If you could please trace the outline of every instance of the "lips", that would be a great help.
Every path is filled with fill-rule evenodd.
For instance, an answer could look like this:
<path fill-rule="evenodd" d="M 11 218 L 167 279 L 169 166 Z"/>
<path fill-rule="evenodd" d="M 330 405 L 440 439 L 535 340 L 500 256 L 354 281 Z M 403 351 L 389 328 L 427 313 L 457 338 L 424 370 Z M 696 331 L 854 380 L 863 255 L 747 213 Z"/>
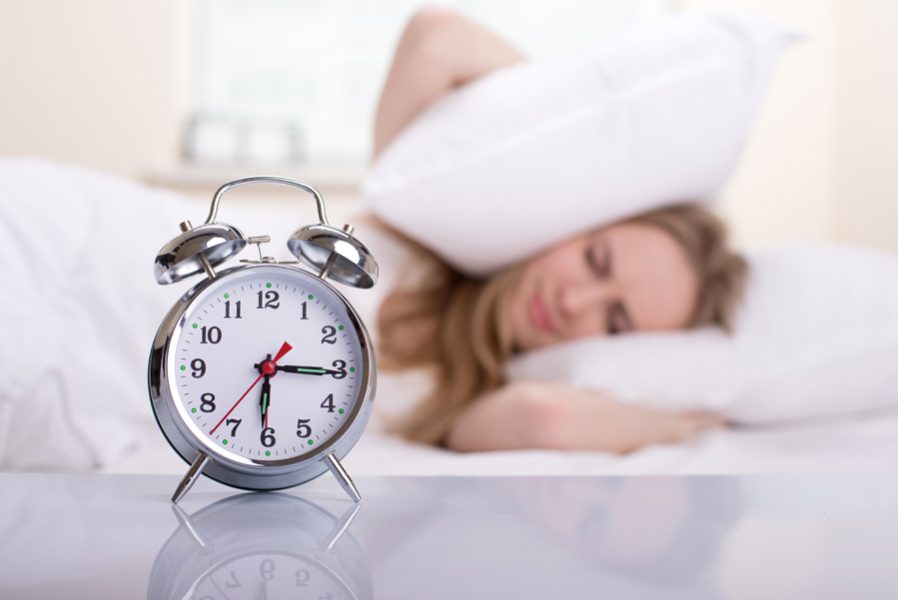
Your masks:
<path fill-rule="evenodd" d="M 547 332 L 551 332 L 553 328 L 551 318 L 548 309 L 545 304 L 540 295 L 539 292 L 535 292 L 531 298 L 530 309 L 531 318 L 536 326 L 540 329 Z"/>

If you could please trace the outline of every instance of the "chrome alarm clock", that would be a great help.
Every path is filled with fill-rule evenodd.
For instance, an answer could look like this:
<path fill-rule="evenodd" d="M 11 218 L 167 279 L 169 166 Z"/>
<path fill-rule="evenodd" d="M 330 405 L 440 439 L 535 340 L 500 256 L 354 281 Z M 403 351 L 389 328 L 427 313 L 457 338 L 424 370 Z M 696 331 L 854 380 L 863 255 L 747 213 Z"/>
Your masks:
<path fill-rule="evenodd" d="M 275 490 L 302 484 L 330 470 L 356 502 L 361 496 L 340 461 L 357 442 L 369 417 L 375 393 L 375 360 L 368 332 L 352 305 L 328 280 L 358 288 L 371 288 L 377 280 L 378 266 L 368 249 L 354 236 L 351 225 L 335 228 L 327 222 L 324 200 L 317 190 L 303 182 L 277 177 L 253 177 L 229 182 L 216 190 L 206 222 L 194 228 L 188 221 L 181 224 L 181 234 L 160 249 L 155 261 L 155 274 L 159 284 L 170 284 L 198 274 L 205 277 L 180 298 L 164 318 L 153 343 L 148 366 L 149 395 L 156 419 L 169 444 L 190 466 L 171 499 L 178 503 L 201 474 L 233 487 L 252 490 Z M 262 255 L 261 244 L 271 241 L 267 235 L 248 238 L 236 227 L 216 220 L 220 201 L 227 191 L 240 186 L 263 183 L 290 186 L 309 193 L 316 201 L 319 222 L 296 230 L 286 243 L 297 262 L 282 262 Z M 221 266 L 251 244 L 257 244 L 260 257 L 223 270 Z"/>

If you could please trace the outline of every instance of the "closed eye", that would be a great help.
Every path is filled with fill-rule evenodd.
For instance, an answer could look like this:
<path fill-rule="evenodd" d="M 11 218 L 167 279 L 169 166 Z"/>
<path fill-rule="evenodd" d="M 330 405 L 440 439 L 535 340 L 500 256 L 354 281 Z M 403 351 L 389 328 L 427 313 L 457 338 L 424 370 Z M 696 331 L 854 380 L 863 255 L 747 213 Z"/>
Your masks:
<path fill-rule="evenodd" d="M 616 335 L 631 332 L 635 330 L 633 323 L 624 305 L 619 302 L 615 302 L 611 307 L 608 313 L 608 319 L 607 330 L 610 335 Z"/>
<path fill-rule="evenodd" d="M 626 305 L 622 298 L 617 302 L 615 302 L 612 308 L 611 315 L 614 322 L 614 330 L 617 334 L 635 331 L 636 327 L 631 317 Z M 601 241 L 602 247 L 604 251 L 605 261 L 608 277 L 612 277 L 614 270 L 614 256 L 611 245 L 606 237 L 602 236 Z"/>
<path fill-rule="evenodd" d="M 613 274 L 613 256 L 610 244 L 604 236 L 599 235 L 586 249 L 586 259 L 591 270 L 601 279 L 610 279 Z M 607 329 L 609 336 L 634 331 L 635 327 L 626 307 L 622 302 L 618 301 L 611 304 L 607 311 Z"/>
<path fill-rule="evenodd" d="M 595 275 L 603 279 L 609 277 L 611 273 L 607 243 L 600 239 L 599 243 L 593 243 L 589 244 L 586 250 L 586 260 L 590 268 Z"/>

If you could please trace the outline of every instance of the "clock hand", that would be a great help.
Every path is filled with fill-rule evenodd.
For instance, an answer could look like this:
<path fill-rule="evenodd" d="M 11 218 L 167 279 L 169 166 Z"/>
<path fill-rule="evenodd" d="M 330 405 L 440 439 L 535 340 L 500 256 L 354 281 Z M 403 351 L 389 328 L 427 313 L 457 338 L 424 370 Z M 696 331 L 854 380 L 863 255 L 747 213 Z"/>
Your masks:
<path fill-rule="evenodd" d="M 276 365 L 276 370 L 291 373 L 313 375 L 340 374 L 342 371 L 327 369 L 322 367 L 312 366 L 280 365 Z"/>
<path fill-rule="evenodd" d="M 286 354 L 293 349 L 291 345 L 285 341 L 282 345 L 278 352 L 272 360 L 276 363 Z"/>
<path fill-rule="evenodd" d="M 265 373 L 259 373 L 259 374 L 250 385 L 247 389 L 214 427 L 210 432 L 210 435 L 214 433 L 218 428 L 236 408 L 240 403 L 258 383 L 263 377 Z M 292 347 L 289 343 L 284 342 L 272 361 L 274 363 L 275 363 L 292 349 Z"/>
<path fill-rule="evenodd" d="M 257 368 L 263 376 L 263 385 L 261 391 L 259 404 L 260 408 L 260 421 L 263 428 L 267 428 L 267 413 L 270 402 L 270 376 L 276 373 L 276 368 L 275 364 L 271 359 L 271 354 L 268 354 L 263 362 L 258 364 L 254 364 L 254 368 Z"/>
<path fill-rule="evenodd" d="M 263 375 L 263 384 L 261 390 L 261 397 L 260 401 L 262 424 L 264 429 L 268 427 L 268 413 L 270 406 L 270 375 Z"/>

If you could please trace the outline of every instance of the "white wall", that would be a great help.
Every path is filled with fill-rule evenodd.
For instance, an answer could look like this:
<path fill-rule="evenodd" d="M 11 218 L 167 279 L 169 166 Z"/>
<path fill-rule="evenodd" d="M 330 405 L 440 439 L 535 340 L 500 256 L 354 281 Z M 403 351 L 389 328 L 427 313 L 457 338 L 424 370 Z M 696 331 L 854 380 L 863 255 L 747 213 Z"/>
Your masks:
<path fill-rule="evenodd" d="M 114 0 L 0 0 L 0 80 L 3 89 L 0 119 L 0 154 L 32 154 L 96 167 L 127 176 L 140 177 L 150 169 L 173 160 L 177 153 L 177 132 L 180 96 L 182 25 L 179 0 L 128 1 Z"/>
<path fill-rule="evenodd" d="M 833 226 L 834 198 L 832 171 L 835 163 L 833 137 L 836 114 L 836 84 L 834 64 L 837 60 L 835 0 L 794 0 L 787 2 L 772 0 L 683 0 L 683 8 L 732 8 L 749 10 L 782 19 L 809 35 L 787 51 L 773 76 L 748 147 L 736 175 L 726 190 L 724 209 L 735 225 L 737 239 L 751 245 L 777 243 L 787 239 L 815 240 L 828 239 Z"/>
<path fill-rule="evenodd" d="M 893 0 L 864 0 L 842 3 L 839 20 L 842 39 L 840 49 L 838 112 L 839 116 L 834 139 L 837 165 L 834 189 L 836 198 L 834 237 L 840 240 L 869 243 L 898 250 L 898 129 L 898 36 L 894 33 L 898 20 L 898 3 Z"/>
<path fill-rule="evenodd" d="M 808 34 L 807 38 L 787 53 L 774 76 L 740 168 L 726 191 L 724 209 L 735 225 L 738 240 L 751 246 L 795 240 L 834 240 L 872 244 L 898 251 L 898 114 L 898 42 L 891 29 L 898 20 L 898 3 L 880 0 L 680 0 L 682 10 L 701 8 L 737 8 L 781 18 Z"/>

